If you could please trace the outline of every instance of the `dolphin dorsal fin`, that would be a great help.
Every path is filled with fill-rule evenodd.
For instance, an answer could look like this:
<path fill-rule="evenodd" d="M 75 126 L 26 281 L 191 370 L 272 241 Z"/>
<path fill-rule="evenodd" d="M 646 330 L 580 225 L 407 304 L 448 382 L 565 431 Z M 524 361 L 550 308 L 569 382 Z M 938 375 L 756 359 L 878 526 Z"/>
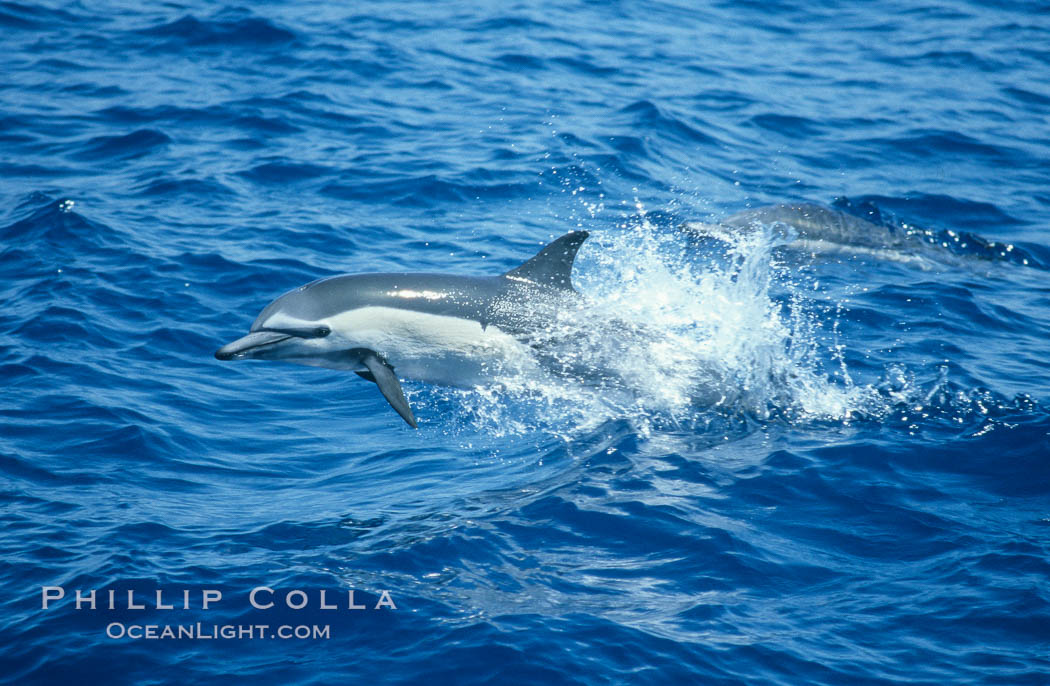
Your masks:
<path fill-rule="evenodd" d="M 542 286 L 566 290 L 573 290 L 571 275 L 573 265 L 577 252 L 589 233 L 585 231 L 575 231 L 558 238 L 543 249 L 535 256 L 520 266 L 507 272 L 503 276 L 510 279 L 526 281 Z"/>

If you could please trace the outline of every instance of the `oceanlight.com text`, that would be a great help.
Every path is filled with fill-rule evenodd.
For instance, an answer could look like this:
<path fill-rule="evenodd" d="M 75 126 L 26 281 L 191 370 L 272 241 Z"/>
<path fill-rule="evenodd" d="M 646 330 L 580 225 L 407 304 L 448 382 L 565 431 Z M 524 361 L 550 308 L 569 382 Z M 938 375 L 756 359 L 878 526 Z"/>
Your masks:
<path fill-rule="evenodd" d="M 126 624 L 112 621 L 105 629 L 106 636 L 111 639 L 138 640 L 245 640 L 264 639 L 287 640 L 326 640 L 330 638 L 330 625 L 302 625 L 232 624 L 221 625 L 201 623 L 183 624 L 174 625 L 170 624 Z"/>

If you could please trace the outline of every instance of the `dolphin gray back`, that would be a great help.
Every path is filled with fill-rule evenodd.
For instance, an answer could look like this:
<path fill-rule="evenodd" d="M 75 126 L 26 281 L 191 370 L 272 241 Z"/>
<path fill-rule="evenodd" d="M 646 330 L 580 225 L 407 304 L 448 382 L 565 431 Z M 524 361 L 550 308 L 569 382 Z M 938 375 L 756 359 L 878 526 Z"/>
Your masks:
<path fill-rule="evenodd" d="M 481 321 L 491 302 L 502 294 L 505 289 L 500 277 L 470 277 L 422 273 L 374 273 L 337 276 L 318 280 L 289 292 L 269 305 L 261 312 L 252 328 L 256 329 L 278 310 L 291 313 L 300 318 L 313 321 L 325 319 L 346 311 L 367 307 L 385 307 Z"/>
<path fill-rule="evenodd" d="M 748 210 L 734 214 L 721 221 L 722 225 L 732 227 L 748 227 L 756 223 L 767 225 L 779 222 L 790 225 L 798 231 L 798 237 L 804 240 L 821 240 L 838 245 L 873 248 L 894 248 L 913 244 L 908 236 L 857 217 L 821 205 L 810 203 L 776 205 Z"/>
<path fill-rule="evenodd" d="M 252 331 L 262 328 L 269 317 L 279 310 L 309 321 L 322 320 L 346 311 L 367 307 L 385 307 L 478 321 L 484 328 L 491 323 L 511 332 L 527 329 L 531 324 L 527 309 L 512 306 L 523 302 L 560 300 L 565 295 L 576 295 L 571 282 L 571 272 L 578 249 L 589 234 L 581 231 L 567 234 L 551 243 L 524 264 L 499 276 L 477 277 L 427 273 L 384 273 L 343 275 L 318 280 L 286 293 L 264 309 L 252 325 Z"/>

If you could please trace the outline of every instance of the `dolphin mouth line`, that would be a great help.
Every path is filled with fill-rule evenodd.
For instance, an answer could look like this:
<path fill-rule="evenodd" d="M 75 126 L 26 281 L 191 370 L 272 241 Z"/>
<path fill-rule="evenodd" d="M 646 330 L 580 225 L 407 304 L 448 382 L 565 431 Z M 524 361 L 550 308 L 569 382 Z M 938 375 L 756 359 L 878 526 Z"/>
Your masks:
<path fill-rule="evenodd" d="M 248 353 L 279 344 L 292 338 L 292 335 L 280 334 L 275 337 L 269 337 L 262 340 L 257 339 L 258 334 L 251 334 L 224 346 L 215 352 L 215 358 L 224 361 L 239 359 L 246 357 Z"/>

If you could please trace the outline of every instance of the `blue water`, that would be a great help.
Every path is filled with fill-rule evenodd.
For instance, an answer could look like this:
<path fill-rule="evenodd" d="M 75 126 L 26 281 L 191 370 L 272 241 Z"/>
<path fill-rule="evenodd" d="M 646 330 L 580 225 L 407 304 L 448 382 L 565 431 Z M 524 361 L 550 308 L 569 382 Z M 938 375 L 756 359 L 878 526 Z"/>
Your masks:
<path fill-rule="evenodd" d="M 1033 3 L 703 3 L 264 2 L 226 7 L 194 2 L 0 3 L 0 415 L 0 677 L 12 683 L 361 683 L 1050 684 L 1050 7 Z M 598 312 L 650 327 L 657 335 L 611 360 L 605 337 L 581 338 L 583 354 L 621 368 L 626 389 L 508 378 L 472 390 L 404 383 L 421 428 L 409 430 L 371 385 L 348 373 L 262 362 L 218 363 L 213 350 L 244 333 L 259 310 L 287 288 L 340 272 L 407 271 L 494 274 L 516 266 L 550 239 L 579 227 L 590 231 L 573 278 Z M 915 259 L 906 251 L 799 258 L 762 228 L 712 248 L 679 229 L 681 222 L 711 221 L 746 208 L 795 201 L 818 202 L 875 222 L 890 235 L 915 234 Z M 107 636 L 108 626 L 200 624 L 329 626 L 328 639 L 149 640 Z M 729 399 L 716 407 L 696 399 L 679 381 L 703 371 Z M 246 597 L 255 586 L 275 588 L 276 608 L 255 610 Z M 97 590 L 99 609 L 74 608 L 75 590 Z M 167 603 L 191 592 L 190 609 L 155 609 L 157 588 Z M 42 609 L 43 586 L 62 586 L 67 597 Z M 286 592 L 308 593 L 306 610 L 283 606 Z M 224 594 L 218 605 L 200 607 L 206 589 Z M 346 610 L 348 588 L 368 610 Z M 107 590 L 117 590 L 117 610 L 102 608 Z M 126 609 L 127 589 L 149 608 Z M 322 588 L 340 608 L 319 609 Z"/>

